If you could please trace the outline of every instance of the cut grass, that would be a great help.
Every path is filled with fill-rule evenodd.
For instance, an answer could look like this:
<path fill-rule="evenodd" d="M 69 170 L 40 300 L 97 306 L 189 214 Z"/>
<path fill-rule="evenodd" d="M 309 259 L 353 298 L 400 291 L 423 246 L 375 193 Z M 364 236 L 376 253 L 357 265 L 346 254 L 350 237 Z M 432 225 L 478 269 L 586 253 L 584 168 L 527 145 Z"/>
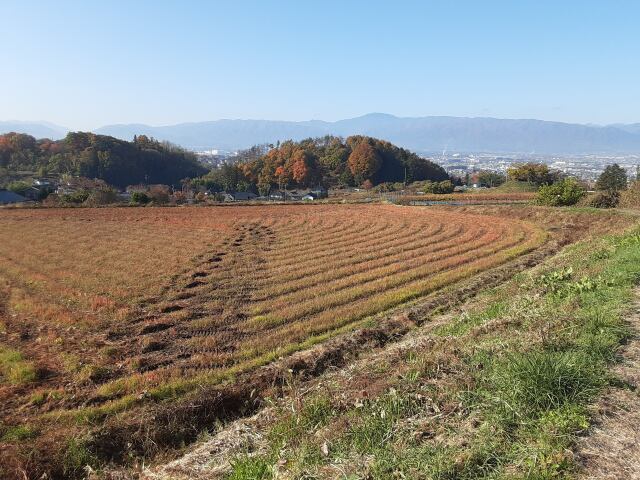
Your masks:
<path fill-rule="evenodd" d="M 285 407 L 278 416 L 282 419 L 271 428 L 267 453 L 248 453 L 238 456 L 228 478 L 317 478 L 334 477 L 329 472 L 341 471 L 340 478 L 493 479 L 530 478 L 541 479 L 570 478 L 577 470 L 571 450 L 576 438 L 589 427 L 589 405 L 611 381 L 607 368 L 616 358 L 616 351 L 628 334 L 623 318 L 632 290 L 640 278 L 640 230 L 625 235 L 604 237 L 569 247 L 536 273 L 484 294 L 481 308 L 461 315 L 458 319 L 439 329 L 426 349 L 408 353 L 405 362 L 367 366 L 359 375 L 379 377 L 388 386 L 383 393 L 351 404 L 336 400 L 345 386 L 337 383 L 334 391 L 296 400 L 297 404 L 313 404 L 321 399 L 328 417 L 299 429 L 280 426 L 300 423 L 300 413 L 288 413 Z M 243 468 L 248 464 L 261 466 L 256 477 L 247 476 Z M 437 355 L 457 361 L 442 364 Z"/>

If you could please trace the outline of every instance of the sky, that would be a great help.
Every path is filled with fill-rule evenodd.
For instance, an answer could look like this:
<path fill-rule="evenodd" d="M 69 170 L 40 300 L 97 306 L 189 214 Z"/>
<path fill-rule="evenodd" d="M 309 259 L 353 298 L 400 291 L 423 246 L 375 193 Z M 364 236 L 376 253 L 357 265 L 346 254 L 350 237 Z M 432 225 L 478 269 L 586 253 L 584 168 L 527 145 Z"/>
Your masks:
<path fill-rule="evenodd" d="M 45 120 L 73 129 L 93 129 L 113 123 L 142 123 L 160 125 L 227 118 L 289 120 L 338 120 L 377 111 L 404 116 L 448 115 L 538 119 L 597 124 L 640 122 L 640 2 L 619 0 L 421 1 L 300 0 L 296 1 L 166 1 L 0 0 L 0 120 Z"/>

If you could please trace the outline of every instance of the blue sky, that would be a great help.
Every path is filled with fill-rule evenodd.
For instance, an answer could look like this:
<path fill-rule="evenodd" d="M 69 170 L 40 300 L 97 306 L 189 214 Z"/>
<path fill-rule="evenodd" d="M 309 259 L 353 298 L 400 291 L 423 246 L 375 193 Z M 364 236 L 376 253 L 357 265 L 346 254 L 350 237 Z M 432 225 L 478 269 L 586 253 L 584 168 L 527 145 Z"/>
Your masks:
<path fill-rule="evenodd" d="M 543 119 L 587 123 L 640 122 L 640 1 L 364 1 L 354 0 L 332 1 L 61 1 L 0 0 L 0 120 L 46 120 L 77 129 L 89 129 L 112 123 L 144 123 L 158 125 L 225 118 L 254 118 L 292 120 L 349 118 L 373 111 L 405 116 L 445 115 Z"/>

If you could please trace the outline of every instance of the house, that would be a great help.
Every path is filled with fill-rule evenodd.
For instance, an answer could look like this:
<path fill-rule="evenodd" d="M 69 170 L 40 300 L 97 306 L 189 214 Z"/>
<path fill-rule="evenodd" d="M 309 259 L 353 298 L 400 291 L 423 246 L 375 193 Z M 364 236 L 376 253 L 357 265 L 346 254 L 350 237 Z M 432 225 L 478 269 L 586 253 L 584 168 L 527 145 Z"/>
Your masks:
<path fill-rule="evenodd" d="M 286 193 L 282 191 L 274 191 L 269 194 L 269 198 L 272 200 L 285 200 L 286 196 Z"/>
<path fill-rule="evenodd" d="M 31 186 L 23 192 L 22 193 L 23 196 L 30 200 L 31 200 L 35 201 L 40 200 L 45 197 L 49 192 L 36 187 L 37 186 Z"/>
<path fill-rule="evenodd" d="M 310 191 L 309 194 L 312 194 L 316 196 L 316 198 L 320 199 L 324 198 L 328 198 L 328 193 L 327 189 L 321 186 L 319 186 Z"/>
<path fill-rule="evenodd" d="M 45 198 L 51 193 L 55 192 L 57 188 L 57 184 L 53 181 L 49 179 L 45 178 L 38 178 L 33 180 L 32 185 L 23 195 L 27 197 L 32 200 L 36 201 L 41 200 Z"/>
<path fill-rule="evenodd" d="M 0 205 L 5 204 L 10 204 L 21 203 L 29 201 L 28 198 L 18 194 L 11 191 L 2 189 L 0 192 Z"/>
<path fill-rule="evenodd" d="M 59 195 L 71 195 L 79 191 L 88 191 L 104 189 L 108 187 L 107 183 L 100 179 L 91 179 L 83 177 L 71 177 L 62 181 L 57 188 L 55 192 Z"/>
<path fill-rule="evenodd" d="M 317 195 L 312 192 L 310 192 L 302 197 L 302 200 L 305 201 L 314 201 L 318 198 L 320 198 Z"/>
<path fill-rule="evenodd" d="M 52 180 L 45 178 L 38 178 L 33 180 L 33 185 L 38 188 L 54 190 L 55 188 L 55 184 Z"/>
<path fill-rule="evenodd" d="M 251 192 L 236 192 L 234 193 L 225 193 L 223 198 L 225 202 L 238 201 L 247 201 L 256 199 L 257 195 Z"/>

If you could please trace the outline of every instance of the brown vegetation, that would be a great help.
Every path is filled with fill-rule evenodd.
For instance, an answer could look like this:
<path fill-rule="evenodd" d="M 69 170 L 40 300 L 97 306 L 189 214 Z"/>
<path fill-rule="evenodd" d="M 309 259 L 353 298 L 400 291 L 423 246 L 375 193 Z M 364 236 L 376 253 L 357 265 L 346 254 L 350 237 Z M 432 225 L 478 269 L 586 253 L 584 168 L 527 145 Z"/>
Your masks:
<path fill-rule="evenodd" d="M 110 426 L 97 444 L 95 435 L 90 453 L 123 461 L 119 432 L 154 439 L 152 422 L 167 420 L 158 430 L 174 429 L 176 441 L 195 438 L 197 426 L 174 423 L 194 415 L 194 404 L 206 409 L 198 418 L 209 424 L 244 405 L 258 393 L 241 387 L 203 402 L 193 402 L 211 386 L 233 382 L 247 371 L 367 323 L 374 315 L 505 262 L 540 245 L 547 234 L 528 219 L 545 225 L 551 219 L 568 231 L 583 232 L 585 220 L 567 213 L 563 219 L 543 209 L 526 209 L 508 214 L 506 208 L 410 209 L 391 206 L 320 206 L 146 209 L 5 210 L 0 217 L 0 277 L 2 281 L 0 343 L 22 356 L 15 368 L 34 368 L 35 376 L 16 383 L 2 381 L 0 392 L 3 408 L 0 429 L 8 454 L 3 459 L 7 477 L 22 471 L 34 476 L 46 471 L 63 476 L 75 470 L 63 459 L 69 434 L 82 435 L 97 425 Z M 612 215 L 600 217 L 602 225 L 623 221 Z M 267 375 L 259 385 L 275 381 Z M 125 425 L 136 426 L 137 434 Z"/>

